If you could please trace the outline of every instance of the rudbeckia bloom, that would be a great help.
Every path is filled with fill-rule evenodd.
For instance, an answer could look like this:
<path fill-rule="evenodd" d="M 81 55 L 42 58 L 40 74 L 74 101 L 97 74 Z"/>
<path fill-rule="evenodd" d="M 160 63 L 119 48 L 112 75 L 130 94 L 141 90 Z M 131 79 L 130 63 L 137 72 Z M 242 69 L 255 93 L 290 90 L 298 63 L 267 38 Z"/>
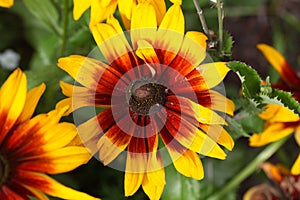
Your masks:
<path fill-rule="evenodd" d="M 151 9 L 154 9 L 156 13 L 158 23 L 160 23 L 166 11 L 166 6 L 164 0 L 126 0 L 128 1 L 120 0 L 73 0 L 74 7 L 73 12 L 73 16 L 75 20 L 78 20 L 87 9 L 91 7 L 90 16 L 90 27 L 106 19 L 110 16 L 114 14 L 118 5 L 118 8 L 124 24 L 126 28 L 129 28 L 131 19 L 132 13 L 137 5 L 137 3 L 144 2 L 149 2 L 151 5 Z M 144 15 L 148 15 L 145 12 Z"/>
<path fill-rule="evenodd" d="M 275 88 L 287 91 L 292 93 L 293 97 L 299 102 L 300 102 L 300 74 L 296 72 L 281 54 L 271 46 L 264 44 L 260 44 L 256 46 L 263 54 L 270 63 L 280 75 L 281 79 L 275 84 L 272 84 L 272 87 Z"/>
<path fill-rule="evenodd" d="M 250 146 L 262 146 L 281 139 L 295 132 L 295 138 L 298 145 L 300 146 L 300 120 L 299 116 L 292 111 L 282 106 L 273 104 L 270 104 L 266 106 L 266 109 L 259 116 L 266 121 L 265 124 L 264 131 L 261 133 L 252 135 L 250 139 Z M 283 83 L 274 84 L 271 86 L 278 89 L 282 89 L 292 93 L 294 98 L 299 101 L 299 95 L 300 79 L 297 74 L 290 66 L 283 56 L 279 53 L 273 48 L 265 44 L 261 44 L 257 46 L 260 49 L 267 59 L 281 75 L 282 81 Z M 300 174 L 300 152 L 291 170 L 291 174 Z"/>
<path fill-rule="evenodd" d="M 75 126 L 70 123 L 58 123 L 65 110 L 54 110 L 46 114 L 40 114 L 32 118 L 31 117 L 39 100 L 45 88 L 44 84 L 32 89 L 27 94 L 27 83 L 25 75 L 20 69 L 16 69 L 10 76 L 2 86 L 0 92 L 0 199 L 5 200 L 27 200 L 33 197 L 44 200 L 49 198 L 45 194 L 65 199 L 92 200 L 97 199 L 83 193 L 62 185 L 45 174 L 56 174 L 66 172 L 72 170 L 82 164 L 86 163 L 90 158 L 89 152 L 83 147 L 78 138 Z"/>
<path fill-rule="evenodd" d="M 234 106 L 232 102 L 220 93 L 212 89 L 221 82 L 229 70 L 225 63 L 221 62 L 201 64 L 206 56 L 206 43 L 207 37 L 202 33 L 194 31 L 188 32 L 184 36 L 184 18 L 179 3 L 170 6 L 158 29 L 154 9 L 148 9 L 151 4 L 140 4 L 132 17 L 131 28 L 130 32 L 123 33 L 119 23 L 114 17 L 109 18 L 106 24 L 102 23 L 98 24 L 92 29 L 94 37 L 106 61 L 105 63 L 93 58 L 75 55 L 59 59 L 58 66 L 70 74 L 77 82 L 74 86 L 66 83 L 61 83 L 64 95 L 70 96 L 58 105 L 73 104 L 73 110 L 88 106 L 99 107 L 105 109 L 88 120 L 78 124 L 78 130 L 82 140 L 91 151 L 99 154 L 99 158 L 104 164 L 125 171 L 124 187 L 126 196 L 133 195 L 141 185 L 145 193 L 152 199 L 160 199 L 165 183 L 165 177 L 164 166 L 173 163 L 178 172 L 186 176 L 199 180 L 205 176 L 199 154 L 225 160 L 226 155 L 218 143 L 231 151 L 234 142 L 231 137 L 222 127 L 226 123 L 221 114 L 233 114 Z M 142 15 L 147 10 L 147 16 Z M 77 115 L 73 115 L 75 120 Z"/>
<path fill-rule="evenodd" d="M 2 7 L 9 8 L 13 6 L 14 2 L 14 0 L 0 0 L 0 7 Z"/>
<path fill-rule="evenodd" d="M 257 134 L 253 134 L 250 138 L 250 146 L 262 146 L 279 140 L 295 132 L 295 138 L 299 147 L 300 145 L 300 120 L 299 116 L 294 113 L 290 110 L 280 105 L 272 104 L 268 104 L 263 112 L 259 115 L 262 119 L 266 121 L 264 127 L 264 132 Z M 291 170 L 292 174 L 300 174 L 300 154 L 298 154 L 298 157 L 295 162 Z"/>

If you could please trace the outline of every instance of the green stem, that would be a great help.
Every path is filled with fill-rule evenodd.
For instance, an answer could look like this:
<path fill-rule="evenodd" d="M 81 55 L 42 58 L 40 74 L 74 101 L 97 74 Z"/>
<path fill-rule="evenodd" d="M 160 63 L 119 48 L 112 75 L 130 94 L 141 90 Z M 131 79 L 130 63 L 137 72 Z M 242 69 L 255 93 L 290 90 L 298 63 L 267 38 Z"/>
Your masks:
<path fill-rule="evenodd" d="M 217 0 L 217 5 L 218 17 L 218 21 L 219 37 L 219 52 L 223 54 L 222 52 L 223 42 L 223 2 L 220 2 L 223 0 Z"/>
<path fill-rule="evenodd" d="M 230 192 L 240 184 L 241 182 L 255 171 L 261 163 L 265 162 L 268 159 L 286 142 L 289 137 L 288 137 L 283 138 L 283 139 L 273 143 L 268 146 L 250 163 L 242 170 L 231 180 L 219 191 L 216 193 L 208 197 L 207 200 L 215 200 L 224 199 L 224 195 L 228 194 Z"/>
<path fill-rule="evenodd" d="M 60 57 L 63 56 L 64 56 L 67 40 L 68 32 L 68 22 L 69 6 L 69 0 L 64 0 L 64 4 L 63 19 L 63 33 L 61 39 L 62 42 L 60 52 Z"/>
<path fill-rule="evenodd" d="M 204 33 L 207 35 L 209 42 L 209 46 L 213 47 L 214 43 L 213 45 L 213 40 L 212 40 L 208 27 L 206 23 L 205 16 L 204 18 L 203 12 L 199 4 L 198 0 L 193 0 L 194 5 L 197 11 L 197 13 L 199 17 Z"/>

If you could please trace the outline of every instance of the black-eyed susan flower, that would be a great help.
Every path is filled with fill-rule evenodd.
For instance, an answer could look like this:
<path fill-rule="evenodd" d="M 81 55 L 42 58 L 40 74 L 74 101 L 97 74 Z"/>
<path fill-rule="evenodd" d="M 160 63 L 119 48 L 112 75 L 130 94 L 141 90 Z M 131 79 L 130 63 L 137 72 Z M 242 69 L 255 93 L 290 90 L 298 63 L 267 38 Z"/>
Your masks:
<path fill-rule="evenodd" d="M 0 7 L 2 7 L 9 8 L 13 6 L 14 2 L 14 0 L 0 0 Z"/>
<path fill-rule="evenodd" d="M 35 197 L 39 199 L 47 200 L 48 198 L 45 194 L 65 199 L 89 200 L 96 200 L 96 199 L 84 193 L 72 189 L 61 184 L 45 174 L 56 174 L 69 171 L 87 162 L 91 157 L 88 151 L 82 145 L 78 139 L 76 129 L 74 125 L 70 123 L 58 123 L 66 109 L 58 110 L 54 110 L 46 114 L 40 114 L 32 118 L 31 117 L 40 98 L 45 89 L 45 85 L 43 84 L 27 92 L 27 83 L 25 75 L 20 69 L 16 69 L 10 76 L 2 86 L 0 92 L 0 200 L 27 200 L 31 197 Z"/>
<path fill-rule="evenodd" d="M 155 10 L 158 23 L 160 23 L 166 11 L 166 6 L 164 0 L 131 0 L 127 1 L 121 0 L 73 0 L 74 7 L 73 12 L 73 16 L 75 20 L 78 20 L 87 9 L 91 7 L 90 16 L 90 27 L 106 19 L 115 13 L 117 5 L 125 27 L 129 29 L 132 13 L 134 11 L 138 3 L 143 2 L 149 2 L 151 5 L 151 9 Z"/>
<path fill-rule="evenodd" d="M 268 104 L 263 112 L 259 115 L 262 119 L 266 121 L 264 127 L 264 132 L 257 134 L 253 134 L 250 138 L 250 146 L 262 146 L 279 140 L 293 133 L 294 133 L 297 144 L 300 146 L 300 120 L 299 116 L 292 111 L 280 105 L 272 104 Z M 298 154 L 298 157 L 295 162 L 291 170 L 292 174 L 300 174 L 300 154 Z"/>
<path fill-rule="evenodd" d="M 282 55 L 276 50 L 272 47 L 268 45 L 264 44 L 258 44 L 257 47 L 263 54 L 269 62 L 275 69 L 280 75 L 280 79 L 276 84 L 272 84 L 272 87 L 275 88 L 287 91 L 292 93 L 293 97 L 299 102 L 300 102 L 300 74 L 296 72 Z"/>
<path fill-rule="evenodd" d="M 292 111 L 282 106 L 273 104 L 266 105 L 266 110 L 262 112 L 259 116 L 266 121 L 265 123 L 264 132 L 257 134 L 253 134 L 250 140 L 250 146 L 262 146 L 273 142 L 279 140 L 288 135 L 295 133 L 295 140 L 300 147 L 300 120 L 299 116 Z M 269 61 L 279 73 L 282 79 L 276 84 L 272 84 L 272 87 L 283 90 L 288 91 L 292 93 L 294 98 L 299 101 L 299 94 L 300 79 L 296 72 L 293 70 L 283 56 L 273 48 L 269 46 L 261 43 L 258 47 Z M 291 170 L 292 174 L 300 174 L 300 152 Z"/>
<path fill-rule="evenodd" d="M 194 31 L 188 32 L 184 35 L 184 17 L 178 2 L 170 7 L 158 28 L 155 11 L 148 2 L 138 5 L 131 22 L 131 31 L 125 36 L 118 21 L 112 17 L 108 18 L 107 23 L 99 23 L 92 29 L 94 37 L 107 63 L 91 58 L 75 55 L 59 59 L 58 66 L 70 74 L 79 83 L 72 85 L 61 82 L 64 95 L 69 96 L 58 105 L 73 104 L 73 110 L 88 106 L 100 107 L 105 109 L 94 117 L 78 125 L 78 130 L 86 146 L 90 148 L 92 152 L 99 152 L 99 159 L 105 164 L 125 171 L 124 187 L 126 196 L 133 195 L 141 185 L 146 194 L 152 199 L 160 199 L 165 183 L 165 177 L 164 166 L 173 163 L 178 172 L 186 176 L 199 180 L 203 178 L 204 173 L 199 154 L 225 160 L 226 155 L 219 144 L 231 150 L 234 144 L 232 137 L 221 127 L 226 123 L 221 113 L 233 114 L 234 106 L 232 102 L 220 93 L 212 89 L 221 82 L 229 70 L 225 63 L 221 62 L 203 64 L 202 62 L 206 56 L 206 43 L 207 37 L 202 33 Z M 170 163 L 164 158 L 166 151 L 172 159 Z M 147 10 L 147 16 L 143 15 Z"/>

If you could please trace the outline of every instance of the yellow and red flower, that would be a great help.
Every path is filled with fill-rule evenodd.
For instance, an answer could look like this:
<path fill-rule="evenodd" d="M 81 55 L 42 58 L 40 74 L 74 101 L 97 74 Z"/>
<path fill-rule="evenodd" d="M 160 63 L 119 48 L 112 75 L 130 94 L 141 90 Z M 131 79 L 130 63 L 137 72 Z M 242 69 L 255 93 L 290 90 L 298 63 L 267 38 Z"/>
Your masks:
<path fill-rule="evenodd" d="M 282 106 L 273 104 L 268 104 L 265 111 L 262 112 L 259 116 L 266 121 L 265 123 L 264 132 L 257 134 L 253 134 L 250 139 L 250 146 L 262 146 L 273 142 L 279 140 L 288 135 L 295 133 L 295 138 L 298 145 L 300 146 L 300 120 L 299 116 L 292 111 Z M 290 66 L 283 56 L 273 48 L 265 44 L 261 44 L 257 46 L 262 52 L 270 63 L 271 63 L 281 76 L 282 80 L 279 80 L 284 83 L 272 84 L 272 87 L 284 90 L 292 93 L 294 98 L 298 101 L 300 100 L 299 96 L 300 80 L 299 76 L 297 74 Z M 291 174 L 300 174 L 300 152 L 291 170 Z"/>
<path fill-rule="evenodd" d="M 281 79 L 275 84 L 272 84 L 272 87 L 275 88 L 287 91 L 292 93 L 293 97 L 299 102 L 300 102 L 300 74 L 296 72 L 281 54 L 271 46 L 264 44 L 260 44 L 256 46 L 263 54 L 270 63 L 276 70 L 280 75 Z"/>
<path fill-rule="evenodd" d="M 85 122 L 78 124 L 77 128 L 84 143 L 95 153 L 99 152 L 99 159 L 105 164 L 125 171 L 124 187 L 126 196 L 133 195 L 141 185 L 146 194 L 152 199 L 160 199 L 165 183 L 164 165 L 173 163 L 178 172 L 186 176 L 199 180 L 205 176 L 199 154 L 225 160 L 226 155 L 218 143 L 231 151 L 234 143 L 230 135 L 221 126 L 226 124 L 225 119 L 219 115 L 226 113 L 233 115 L 234 107 L 232 102 L 220 93 L 211 89 L 222 82 L 229 69 L 224 62 L 202 63 L 206 55 L 206 35 L 192 30 L 184 35 L 184 17 L 179 4 L 175 2 L 168 11 L 157 29 L 156 13 L 149 3 L 140 3 L 132 17 L 130 34 L 124 33 L 119 23 L 114 17 L 108 18 L 107 23 L 99 23 L 92 29 L 94 37 L 106 61 L 102 62 L 97 59 L 76 55 L 60 58 L 57 65 L 70 74 L 77 82 L 74 86 L 61 81 L 63 92 L 68 98 L 60 102 L 58 106 L 73 104 L 73 110 L 88 106 L 95 106 L 105 109 Z M 166 151 L 171 157 L 170 163 L 164 157 Z"/>
<path fill-rule="evenodd" d="M 125 27 L 128 28 L 130 27 L 130 23 L 132 14 L 139 2 L 146 2 L 150 4 L 150 9 L 154 9 L 156 13 L 157 18 L 157 22 L 160 23 L 166 11 L 166 6 L 164 0 L 131 0 L 127 1 L 121 0 L 73 0 L 74 7 L 73 12 L 73 16 L 75 20 L 78 20 L 87 9 L 91 7 L 90 16 L 90 27 L 105 20 L 116 12 L 117 5 Z M 144 15 L 148 15 L 145 12 Z"/>
<path fill-rule="evenodd" d="M 9 8 L 13 6 L 14 2 L 14 0 L 0 0 L 0 7 L 2 7 Z"/>
<path fill-rule="evenodd" d="M 52 111 L 47 114 L 40 114 L 31 118 L 37 104 L 45 89 L 45 85 L 43 84 L 27 92 L 27 82 L 25 74 L 18 68 L 10 76 L 2 86 L 0 92 L 0 199 L 11 200 L 27 200 L 31 197 L 35 197 L 38 199 L 49 199 L 44 193 L 56 197 L 67 199 L 77 199 L 94 200 L 98 199 L 72 189 L 63 185 L 46 175 L 67 172 L 87 162 L 91 157 L 89 153 L 78 138 L 75 126 L 70 123 L 58 123 L 66 109 Z"/>

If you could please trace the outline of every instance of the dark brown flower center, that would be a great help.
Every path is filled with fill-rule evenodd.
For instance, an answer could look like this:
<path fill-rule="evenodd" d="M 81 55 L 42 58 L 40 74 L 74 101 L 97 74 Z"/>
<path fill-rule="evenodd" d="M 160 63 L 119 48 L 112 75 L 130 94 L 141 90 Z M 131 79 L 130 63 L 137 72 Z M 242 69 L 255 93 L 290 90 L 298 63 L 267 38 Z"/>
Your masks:
<path fill-rule="evenodd" d="M 7 181 L 10 171 L 8 163 L 8 161 L 1 153 L 0 151 L 0 186 L 2 186 Z"/>
<path fill-rule="evenodd" d="M 157 111 L 165 104 L 166 98 L 166 91 L 165 93 L 166 88 L 163 86 L 159 84 L 155 83 L 151 83 L 143 81 L 136 81 L 136 82 L 132 84 L 131 88 L 129 90 L 129 106 L 132 111 L 137 113 L 141 115 L 147 115 L 153 113 Z"/>

